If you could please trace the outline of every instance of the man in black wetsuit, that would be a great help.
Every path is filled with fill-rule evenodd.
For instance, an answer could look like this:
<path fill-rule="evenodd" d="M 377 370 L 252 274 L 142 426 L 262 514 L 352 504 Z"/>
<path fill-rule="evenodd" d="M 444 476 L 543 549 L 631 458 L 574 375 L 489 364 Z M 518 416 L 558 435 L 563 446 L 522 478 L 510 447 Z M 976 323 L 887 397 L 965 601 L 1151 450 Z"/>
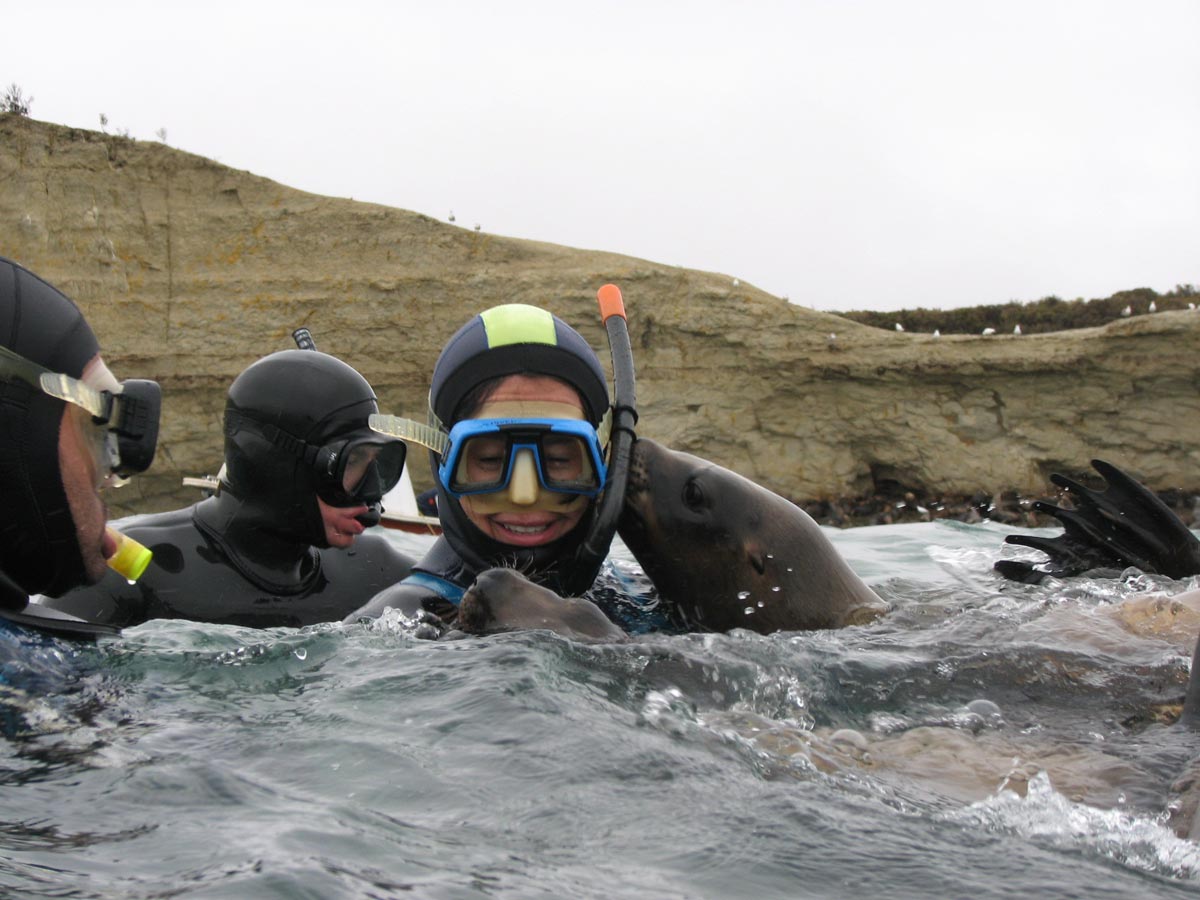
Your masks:
<path fill-rule="evenodd" d="M 147 468 L 155 455 L 160 406 L 160 387 L 152 381 L 117 382 L 100 355 L 97 339 L 77 307 L 65 295 L 18 264 L 0 258 L 0 615 L 11 621 L 31 623 L 44 630 L 90 637 L 105 630 L 55 612 L 26 618 L 29 593 L 58 593 L 101 579 L 117 546 L 106 528 L 107 511 L 100 490 Z"/>
<path fill-rule="evenodd" d="M 390 607 L 410 616 L 436 616 L 447 624 L 454 624 L 461 598 L 480 572 L 497 565 L 515 568 L 531 580 L 562 595 L 581 594 L 595 580 L 612 534 L 610 530 L 598 552 L 586 546 L 606 472 L 604 459 L 611 413 L 605 374 L 594 351 L 574 329 L 545 310 L 517 303 L 493 308 L 472 318 L 448 341 L 435 366 L 430 392 L 431 428 L 393 419 L 406 437 L 429 445 L 443 535 L 407 577 L 348 616 L 346 622 L 378 617 Z"/>
<path fill-rule="evenodd" d="M 378 410 L 375 394 L 366 380 L 346 363 L 317 350 L 280 351 L 255 362 L 237 377 L 229 389 L 224 417 L 225 461 L 217 494 L 183 510 L 130 518 L 120 529 L 153 551 L 153 560 L 135 585 L 113 573 L 94 586 L 43 600 L 46 606 L 92 621 L 128 627 L 157 617 L 260 627 L 297 626 L 339 620 L 373 594 L 408 575 L 412 563 L 383 536 L 362 532 L 379 521 L 381 497 L 399 480 L 405 456 L 404 442 L 370 431 L 367 418 Z"/>

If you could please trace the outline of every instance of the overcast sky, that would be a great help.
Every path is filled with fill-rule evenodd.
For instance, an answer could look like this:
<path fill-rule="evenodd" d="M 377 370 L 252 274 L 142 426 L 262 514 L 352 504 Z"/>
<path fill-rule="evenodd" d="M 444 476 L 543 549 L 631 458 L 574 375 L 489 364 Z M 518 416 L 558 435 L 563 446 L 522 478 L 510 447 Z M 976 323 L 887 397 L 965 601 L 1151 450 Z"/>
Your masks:
<path fill-rule="evenodd" d="M 470 228 L 720 272 L 819 310 L 949 307 L 1056 296 L 1093 298 L 1144 285 L 1160 292 L 1200 280 L 1200 0 L 777 0 L 546 0 L 394 0 L 390 2 L 49 2 L 6 5 L 0 86 L 20 85 L 38 119 L 97 130 L 104 112 L 109 129 L 150 141 L 164 128 L 168 144 L 304 190 L 414 210 Z"/>

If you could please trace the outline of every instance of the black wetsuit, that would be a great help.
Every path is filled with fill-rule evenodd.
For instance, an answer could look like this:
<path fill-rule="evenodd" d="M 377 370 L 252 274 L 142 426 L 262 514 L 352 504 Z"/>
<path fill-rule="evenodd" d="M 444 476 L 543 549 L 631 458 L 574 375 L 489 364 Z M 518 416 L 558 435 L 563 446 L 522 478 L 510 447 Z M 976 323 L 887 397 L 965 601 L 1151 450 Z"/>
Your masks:
<path fill-rule="evenodd" d="M 28 600 L 28 594 L 2 571 L 0 571 L 0 611 L 19 612 L 27 606 Z"/>
<path fill-rule="evenodd" d="M 441 537 L 404 579 L 374 595 L 369 601 L 352 611 L 344 620 L 349 624 L 369 618 L 379 618 L 387 608 L 393 608 L 410 617 L 416 616 L 423 610 L 435 615 L 447 624 L 452 624 L 457 614 L 457 606 L 466 590 L 473 583 L 478 572 L 471 568 L 459 558 L 445 537 Z"/>
<path fill-rule="evenodd" d="M 299 626 L 340 620 L 380 590 L 406 577 L 412 562 L 380 534 L 363 533 L 349 549 L 315 548 L 266 532 L 250 523 L 239 529 L 235 497 L 215 496 L 186 509 L 138 517 L 126 527 L 116 522 L 116 528 L 151 549 L 153 561 L 135 585 L 110 570 L 99 584 L 71 591 L 57 598 L 39 598 L 40 604 L 92 621 L 127 627 L 158 618 L 182 618 L 196 621 L 258 627 Z"/>

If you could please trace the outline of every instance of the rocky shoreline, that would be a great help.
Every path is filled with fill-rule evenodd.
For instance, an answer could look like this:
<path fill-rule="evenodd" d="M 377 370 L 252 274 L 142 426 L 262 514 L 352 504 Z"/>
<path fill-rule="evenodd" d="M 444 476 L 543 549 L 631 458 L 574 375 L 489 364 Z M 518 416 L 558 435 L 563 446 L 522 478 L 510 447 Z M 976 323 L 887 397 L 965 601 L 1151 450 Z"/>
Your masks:
<path fill-rule="evenodd" d="M 820 524 L 841 528 L 906 523 L 927 522 L 944 519 L 974 524 L 987 521 L 1023 528 L 1061 528 L 1061 523 L 1054 517 L 1034 510 L 1033 505 L 1038 499 L 1066 507 L 1072 506 L 1066 493 L 1024 496 L 1014 491 L 1004 491 L 996 494 L 977 493 L 970 496 L 947 496 L 931 499 L 918 497 L 910 492 L 901 497 L 876 495 L 804 501 L 794 501 Z M 1177 490 L 1157 492 L 1158 497 L 1190 528 L 1197 528 L 1200 520 L 1200 496 Z"/>

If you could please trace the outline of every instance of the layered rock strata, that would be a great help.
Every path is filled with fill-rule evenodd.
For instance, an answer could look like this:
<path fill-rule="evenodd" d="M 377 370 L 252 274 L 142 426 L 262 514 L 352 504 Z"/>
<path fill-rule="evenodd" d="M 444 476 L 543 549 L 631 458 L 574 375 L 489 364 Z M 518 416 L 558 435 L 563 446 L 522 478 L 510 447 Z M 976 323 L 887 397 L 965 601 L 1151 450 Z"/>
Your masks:
<path fill-rule="evenodd" d="M 598 286 L 613 281 L 624 290 L 637 365 L 641 433 L 714 460 L 796 500 L 908 492 L 917 496 L 993 494 L 1005 489 L 1043 495 L 1049 471 L 1083 472 L 1096 455 L 1126 467 L 1156 490 L 1200 491 L 1200 312 L 1133 317 L 1102 328 L 1033 336 L 943 336 L 887 332 L 789 303 L 727 275 L 466 230 L 400 209 L 310 194 L 164 145 L 0 115 L 0 253 L 29 266 L 79 302 L 101 339 L 112 368 L 122 377 L 154 377 L 162 383 L 166 401 L 159 455 L 151 473 L 114 497 L 116 512 L 157 510 L 192 501 L 196 494 L 180 486 L 182 476 L 215 472 L 221 461 L 221 414 L 225 389 L 236 374 L 260 355 L 291 346 L 291 330 L 307 326 L 320 346 L 363 371 L 390 412 L 423 418 L 430 371 L 442 343 L 469 315 L 497 303 L 524 302 L 545 306 L 575 326 L 601 351 L 606 346 L 594 299 Z M 417 488 L 430 484 L 423 454 L 411 454 Z"/>

